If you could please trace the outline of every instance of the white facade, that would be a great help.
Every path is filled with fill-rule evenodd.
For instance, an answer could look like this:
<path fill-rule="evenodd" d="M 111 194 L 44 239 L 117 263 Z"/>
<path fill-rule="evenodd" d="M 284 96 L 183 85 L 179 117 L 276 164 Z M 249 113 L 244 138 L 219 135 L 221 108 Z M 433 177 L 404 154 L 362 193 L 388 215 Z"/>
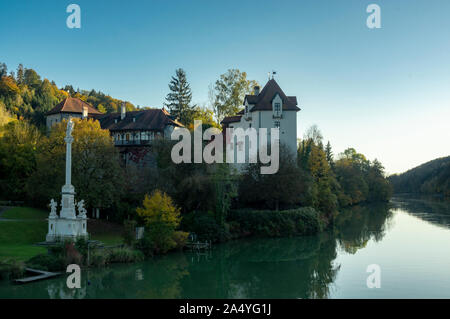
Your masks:
<path fill-rule="evenodd" d="M 243 113 L 239 120 L 234 120 L 228 123 L 225 127 L 232 128 L 243 128 L 241 129 L 255 128 L 258 135 L 260 128 L 267 128 L 267 138 L 269 144 L 270 142 L 270 130 L 273 128 L 279 128 L 279 138 L 280 144 L 285 144 L 295 157 L 297 153 L 297 113 L 300 108 L 293 107 L 293 103 L 296 103 L 296 99 L 291 101 L 289 108 L 285 107 L 281 94 L 276 92 L 272 94 L 268 92 L 271 88 L 265 89 L 259 94 L 262 94 L 265 101 L 264 108 L 257 104 L 249 104 L 247 97 L 244 102 L 244 108 Z M 273 79 L 265 86 L 270 85 L 274 86 L 281 91 Z M 238 150 L 242 150 L 242 146 L 237 144 Z M 250 97 L 258 98 L 257 94 Z M 258 136 L 258 146 L 259 144 L 259 134 Z M 289 97 L 285 96 L 285 100 Z M 248 149 L 248 145 L 244 146 Z"/>
<path fill-rule="evenodd" d="M 69 120 L 69 118 L 83 118 L 83 115 L 80 113 L 58 113 L 56 114 L 47 115 L 46 118 L 46 123 L 47 129 L 51 129 L 51 127 L 55 124 L 60 122 L 63 120 Z"/>
<path fill-rule="evenodd" d="M 243 128 L 244 130 L 251 127 L 256 129 L 258 133 L 258 128 L 267 128 L 268 141 L 270 141 L 270 129 L 278 127 L 279 131 L 280 143 L 286 145 L 295 155 L 297 150 L 297 111 L 283 111 L 280 117 L 274 117 L 272 111 L 267 111 L 259 111 L 249 112 L 249 117 L 243 116 L 239 122 L 230 123 L 228 127 L 233 128 Z"/>

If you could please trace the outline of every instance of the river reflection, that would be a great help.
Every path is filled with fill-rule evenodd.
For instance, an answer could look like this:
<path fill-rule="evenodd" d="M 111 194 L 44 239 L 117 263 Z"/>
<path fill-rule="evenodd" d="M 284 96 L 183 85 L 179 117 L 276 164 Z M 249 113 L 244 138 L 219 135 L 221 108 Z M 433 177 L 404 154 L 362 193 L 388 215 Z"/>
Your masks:
<path fill-rule="evenodd" d="M 240 240 L 214 246 L 212 250 L 206 254 L 186 253 L 174 253 L 142 263 L 126 265 L 115 265 L 107 268 L 86 270 L 82 274 L 82 289 L 72 289 L 66 287 L 65 277 L 31 284 L 24 286 L 16 286 L 0 283 L 0 298 L 7 298 L 325 298 L 339 296 L 342 285 L 357 285 L 350 280 L 337 279 L 344 263 L 347 269 L 361 251 L 373 256 L 379 256 L 379 252 L 372 253 L 368 246 L 375 246 L 382 242 L 386 244 L 385 236 L 393 232 L 392 228 L 406 219 L 402 218 L 394 220 L 393 216 L 405 213 L 419 215 L 428 212 L 433 215 L 433 222 L 448 226 L 448 219 L 442 216 L 446 208 L 431 209 L 427 206 L 415 209 L 403 200 L 393 200 L 391 204 L 373 205 L 349 209 L 342 212 L 334 225 L 334 229 L 316 236 L 288 238 Z M 399 263 L 399 269 L 403 266 Z"/>
<path fill-rule="evenodd" d="M 377 242 L 381 241 L 388 230 L 391 226 L 390 221 L 392 217 L 392 212 L 390 209 L 390 205 L 386 203 L 380 203 L 363 206 L 358 206 L 347 209 L 341 212 L 336 221 L 334 229 L 334 234 L 338 243 L 340 248 L 346 252 L 352 254 L 356 253 L 358 249 L 364 248 L 371 239 Z"/>
<path fill-rule="evenodd" d="M 393 207 L 401 209 L 405 211 L 409 214 L 416 216 L 420 218 L 436 225 L 445 227 L 446 228 L 450 228 L 450 201 L 440 198 L 431 197 L 423 196 L 419 198 L 415 197 L 411 195 L 405 195 L 401 196 L 395 197 L 391 200 Z"/>

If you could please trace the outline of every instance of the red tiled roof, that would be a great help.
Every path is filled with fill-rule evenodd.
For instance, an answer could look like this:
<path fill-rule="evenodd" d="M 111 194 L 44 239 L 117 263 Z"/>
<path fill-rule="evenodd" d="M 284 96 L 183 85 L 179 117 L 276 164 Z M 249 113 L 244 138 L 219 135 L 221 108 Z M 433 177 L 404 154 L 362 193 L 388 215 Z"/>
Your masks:
<path fill-rule="evenodd" d="M 297 107 L 297 98 L 294 96 L 286 96 L 275 80 L 271 78 L 267 83 L 260 93 L 257 95 L 246 95 L 244 101 L 247 100 L 248 104 L 252 104 L 253 106 L 250 110 L 250 112 L 260 110 L 272 110 L 272 101 L 277 94 L 279 95 L 282 100 L 282 110 L 293 110 L 298 111 L 301 109 Z"/>
<path fill-rule="evenodd" d="M 83 112 L 83 108 L 85 105 L 88 109 L 88 114 L 91 115 L 97 115 L 104 114 L 99 111 L 86 102 L 78 98 L 77 98 L 70 97 L 66 98 L 58 104 L 52 109 L 48 112 L 45 114 L 48 115 L 60 113 L 81 113 Z"/>
<path fill-rule="evenodd" d="M 121 120 L 121 113 L 111 113 L 98 117 L 100 124 L 103 129 L 107 129 L 111 131 L 142 130 L 152 130 L 163 131 L 166 125 L 172 125 L 182 127 L 183 125 L 179 122 L 164 109 L 150 109 L 146 110 L 134 111 L 126 112 L 125 119 Z"/>

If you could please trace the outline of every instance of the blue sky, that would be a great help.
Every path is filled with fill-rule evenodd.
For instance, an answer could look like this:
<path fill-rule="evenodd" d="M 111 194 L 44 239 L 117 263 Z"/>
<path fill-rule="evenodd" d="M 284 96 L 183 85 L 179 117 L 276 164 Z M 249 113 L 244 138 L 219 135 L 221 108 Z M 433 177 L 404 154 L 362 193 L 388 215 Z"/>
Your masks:
<path fill-rule="evenodd" d="M 412 0 L 368 1 L 361 0 L 333 1 L 126 1 L 73 1 L 1 1 L 0 6 L 0 60 L 14 70 L 20 62 L 61 86 L 72 84 L 75 88 L 100 90 L 113 96 L 143 106 L 161 107 L 168 90 L 167 85 L 176 68 L 181 67 L 186 70 L 193 92 L 193 102 L 201 104 L 208 104 L 208 86 L 230 67 L 247 72 L 249 78 L 265 85 L 268 71 L 277 70 L 276 79 L 287 95 L 297 95 L 302 110 L 298 115 L 298 137 L 302 135 L 311 124 L 317 124 L 338 154 L 351 145 L 371 159 L 379 158 L 389 173 L 401 172 L 429 160 L 450 154 L 450 18 L 450 0 L 416 1 Z M 69 29 L 66 25 L 66 8 L 71 2 L 81 6 L 81 29 Z M 381 7 L 381 29 L 368 29 L 366 8 L 372 2 Z"/>

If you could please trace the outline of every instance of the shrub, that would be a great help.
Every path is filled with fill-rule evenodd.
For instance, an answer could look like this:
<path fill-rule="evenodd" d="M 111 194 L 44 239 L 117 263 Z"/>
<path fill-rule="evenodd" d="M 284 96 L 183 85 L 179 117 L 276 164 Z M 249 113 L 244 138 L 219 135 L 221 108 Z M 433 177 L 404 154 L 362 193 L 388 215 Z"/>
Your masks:
<path fill-rule="evenodd" d="M 147 194 L 143 202 L 143 207 L 138 207 L 137 210 L 138 215 L 144 219 L 148 231 L 149 237 L 154 244 L 156 253 L 164 253 L 176 246 L 176 244 L 172 237 L 175 230 L 180 223 L 180 209 L 175 206 L 170 196 L 156 189 L 150 197 Z"/>
<path fill-rule="evenodd" d="M 87 256 L 88 250 L 88 243 L 85 238 L 79 237 L 81 238 L 78 238 L 75 244 L 75 248 L 83 257 Z"/>
<path fill-rule="evenodd" d="M 98 249 L 94 249 L 90 251 L 89 258 L 89 266 L 101 267 L 106 265 L 108 260 L 108 253 L 103 250 Z"/>
<path fill-rule="evenodd" d="M 64 256 L 65 252 L 64 246 L 63 244 L 59 244 L 57 245 L 48 247 L 48 251 L 50 255 L 58 256 Z"/>
<path fill-rule="evenodd" d="M 154 244 L 151 240 L 148 235 L 143 235 L 145 236 L 136 242 L 135 247 L 137 249 L 143 253 L 145 257 L 152 257 L 155 249 L 155 245 Z"/>
<path fill-rule="evenodd" d="M 136 221 L 134 220 L 125 220 L 124 223 L 124 228 L 123 235 L 124 243 L 130 246 L 132 246 L 135 242 L 136 235 L 135 231 L 136 225 Z"/>
<path fill-rule="evenodd" d="M 173 234 L 173 239 L 176 244 L 175 248 L 180 250 L 184 248 L 186 245 L 188 239 L 189 233 L 181 231 L 175 231 Z"/>
<path fill-rule="evenodd" d="M 35 256 L 30 259 L 26 262 L 26 265 L 31 268 L 34 268 L 42 270 L 51 271 L 57 271 L 65 269 L 66 265 L 65 258 L 61 256 L 42 254 Z"/>
<path fill-rule="evenodd" d="M 71 242 L 73 243 L 65 243 L 65 264 L 67 265 L 72 264 L 76 264 L 81 266 L 83 263 L 83 255 L 76 249 L 75 244 L 75 243 Z"/>
<path fill-rule="evenodd" d="M 11 260 L 13 261 L 1 262 L 0 263 L 0 280 L 6 280 L 15 279 L 19 278 L 23 276 L 25 272 L 25 268 L 23 264 L 15 260 Z"/>
<path fill-rule="evenodd" d="M 304 207 L 296 209 L 280 211 L 261 211 L 245 209 L 230 211 L 229 218 L 230 232 L 234 235 L 242 236 L 251 235 L 269 237 L 278 237 L 314 234 L 320 232 L 324 227 L 317 211 L 309 207 Z M 237 235 L 235 232 L 239 232 Z"/>
<path fill-rule="evenodd" d="M 113 248 L 108 252 L 107 261 L 109 263 L 123 263 L 136 262 L 143 261 L 145 258 L 144 254 L 141 251 L 128 248 Z"/>
<path fill-rule="evenodd" d="M 220 240 L 220 227 L 212 215 L 212 213 L 195 211 L 190 213 L 183 216 L 181 227 L 184 231 L 188 231 L 197 235 L 197 240 L 202 241 L 209 241 L 216 242 Z"/>

